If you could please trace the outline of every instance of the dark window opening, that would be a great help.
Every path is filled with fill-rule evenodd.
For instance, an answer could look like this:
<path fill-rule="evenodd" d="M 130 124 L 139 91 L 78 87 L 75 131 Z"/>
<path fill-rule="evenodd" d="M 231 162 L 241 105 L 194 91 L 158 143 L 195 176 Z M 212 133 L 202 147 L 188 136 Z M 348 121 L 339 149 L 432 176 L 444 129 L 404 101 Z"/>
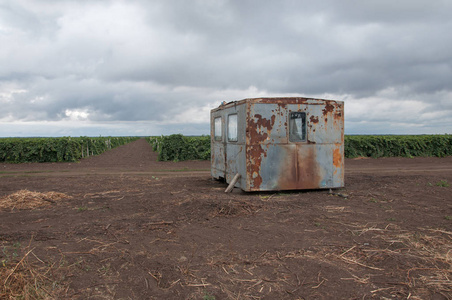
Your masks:
<path fill-rule="evenodd" d="M 289 123 L 289 140 L 292 142 L 302 142 L 306 141 L 306 113 L 304 112 L 291 112 L 289 118 L 290 118 Z"/>

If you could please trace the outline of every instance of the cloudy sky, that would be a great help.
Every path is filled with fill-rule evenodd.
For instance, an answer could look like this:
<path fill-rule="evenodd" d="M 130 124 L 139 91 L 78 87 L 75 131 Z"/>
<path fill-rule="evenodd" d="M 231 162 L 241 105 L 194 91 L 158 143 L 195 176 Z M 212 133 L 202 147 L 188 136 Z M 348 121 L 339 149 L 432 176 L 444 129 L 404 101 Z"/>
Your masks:
<path fill-rule="evenodd" d="M 209 134 L 209 111 L 222 102 L 254 97 L 289 96 L 306 96 L 345 101 L 346 134 L 452 134 L 452 0 L 340 0 L 310 1 L 300 0 L 126 0 L 0 0 L 0 137 L 15 136 L 62 136 L 155 135 L 177 133 L 194 135 Z"/>

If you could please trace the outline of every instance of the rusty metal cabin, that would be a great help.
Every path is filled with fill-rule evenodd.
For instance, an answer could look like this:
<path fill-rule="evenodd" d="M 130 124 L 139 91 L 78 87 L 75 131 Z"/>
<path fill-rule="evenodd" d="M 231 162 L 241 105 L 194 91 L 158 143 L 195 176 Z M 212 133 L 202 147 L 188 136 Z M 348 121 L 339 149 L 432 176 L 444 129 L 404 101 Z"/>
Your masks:
<path fill-rule="evenodd" d="M 240 178 L 235 185 L 245 191 L 262 191 L 335 188 L 344 187 L 344 103 L 339 101 L 303 98 L 255 98 L 227 103 L 211 111 L 211 173 L 213 178 L 226 180 L 229 184 L 236 174 L 240 174 Z"/>

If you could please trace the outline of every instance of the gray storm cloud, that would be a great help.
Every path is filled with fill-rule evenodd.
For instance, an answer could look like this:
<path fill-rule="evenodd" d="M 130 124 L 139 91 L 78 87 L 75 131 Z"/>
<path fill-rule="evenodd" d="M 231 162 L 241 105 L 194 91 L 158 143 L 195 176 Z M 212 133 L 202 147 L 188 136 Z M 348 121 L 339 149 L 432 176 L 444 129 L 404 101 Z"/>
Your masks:
<path fill-rule="evenodd" d="M 193 134 L 208 133 L 208 110 L 221 102 L 256 96 L 299 95 L 346 100 L 346 130 L 350 133 L 443 133 L 452 131 L 452 41 L 448 36 L 452 29 L 452 1 L 442 1 L 276 1 L 120 1 L 19 1 L 0 2 L 0 121 L 4 124 L 32 124 L 39 127 L 40 122 L 67 122 L 72 125 L 110 133 L 116 129 L 111 122 L 121 123 L 133 131 L 133 122 L 149 122 L 139 128 L 153 127 L 153 134 L 165 132 L 170 128 L 176 132 L 193 128 Z M 9 136 L 10 126 L 4 126 L 1 136 Z"/>

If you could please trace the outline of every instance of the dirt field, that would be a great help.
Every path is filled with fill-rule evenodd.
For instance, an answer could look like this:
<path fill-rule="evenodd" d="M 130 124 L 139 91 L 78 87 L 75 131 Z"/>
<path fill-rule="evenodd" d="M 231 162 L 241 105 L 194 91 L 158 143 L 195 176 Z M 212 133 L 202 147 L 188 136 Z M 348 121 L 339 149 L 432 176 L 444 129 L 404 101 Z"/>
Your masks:
<path fill-rule="evenodd" d="M 41 279 L 40 284 L 43 293 L 59 299 L 384 299 L 452 299 L 452 158 L 395 158 L 346 160 L 346 188 L 333 191 L 314 191 L 248 194 L 235 190 L 230 194 L 224 194 L 225 184 L 210 179 L 210 162 L 156 162 L 156 155 L 143 139 L 96 157 L 91 157 L 78 163 L 41 164 L 0 164 L 0 197 L 5 204 L 7 198 L 21 190 L 43 193 L 58 192 L 68 197 L 43 199 L 44 206 L 25 209 L 5 205 L 0 211 L 0 269 L 6 270 L 0 284 L 0 298 L 8 298 L 12 293 L 15 275 L 26 271 L 25 264 Z M 23 191 L 15 196 L 28 201 Z"/>

